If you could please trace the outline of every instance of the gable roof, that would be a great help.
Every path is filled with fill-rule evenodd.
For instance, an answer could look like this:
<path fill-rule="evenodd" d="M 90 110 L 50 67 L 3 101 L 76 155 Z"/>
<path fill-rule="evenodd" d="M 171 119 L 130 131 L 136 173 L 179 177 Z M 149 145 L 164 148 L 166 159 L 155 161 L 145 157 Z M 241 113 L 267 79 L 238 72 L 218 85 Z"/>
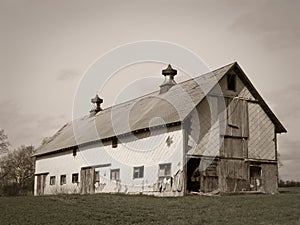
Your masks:
<path fill-rule="evenodd" d="M 159 90 L 138 98 L 110 107 L 99 112 L 94 117 L 85 116 L 72 122 L 66 124 L 46 143 L 37 149 L 35 156 L 42 155 L 61 150 L 65 150 L 74 147 L 99 140 L 101 140 L 151 127 L 181 122 L 185 119 L 194 108 L 197 105 L 204 99 L 206 95 L 225 74 L 230 70 L 234 70 L 247 86 L 254 97 L 258 100 L 262 107 L 269 116 L 275 125 L 277 133 L 286 132 L 283 126 L 267 105 L 246 76 L 237 63 L 232 63 L 211 72 L 175 85 L 170 90 L 163 94 L 159 94 Z M 158 120 L 153 120 L 153 118 L 161 118 Z M 74 130 L 76 133 L 76 138 L 75 140 Z"/>
<path fill-rule="evenodd" d="M 258 101 L 258 102 L 262 108 L 269 117 L 275 126 L 275 132 L 278 133 L 286 133 L 287 131 L 285 128 L 273 112 L 269 107 L 262 97 L 255 88 L 249 79 L 241 68 L 236 61 L 234 64 L 233 70 L 237 73 L 239 77 L 243 82 L 250 92 Z"/>

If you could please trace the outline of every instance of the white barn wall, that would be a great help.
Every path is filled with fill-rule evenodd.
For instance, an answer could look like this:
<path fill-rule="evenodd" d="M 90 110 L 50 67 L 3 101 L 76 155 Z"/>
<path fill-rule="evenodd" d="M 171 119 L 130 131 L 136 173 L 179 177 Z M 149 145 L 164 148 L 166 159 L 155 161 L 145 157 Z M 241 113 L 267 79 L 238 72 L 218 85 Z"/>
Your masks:
<path fill-rule="evenodd" d="M 100 181 L 94 192 L 135 192 L 153 192 L 155 183 L 157 185 L 158 177 L 159 164 L 166 163 L 171 163 L 171 176 L 183 168 L 182 162 L 183 156 L 183 135 L 181 129 L 173 130 L 162 134 L 161 130 L 152 130 L 152 136 L 132 141 L 128 138 L 123 138 L 120 140 L 124 143 L 119 143 L 117 148 L 113 148 L 109 145 L 98 147 L 88 147 L 78 150 L 75 158 L 71 151 L 48 156 L 39 157 L 36 161 L 36 174 L 44 173 L 48 173 L 46 180 L 46 184 L 44 194 L 55 194 L 59 192 L 68 193 L 78 193 L 80 190 L 80 184 L 72 184 L 72 173 L 78 173 L 80 182 L 80 171 L 82 167 L 109 164 L 111 166 L 95 168 L 95 170 L 100 172 Z M 133 166 L 144 166 L 144 177 L 139 179 L 133 179 Z M 120 182 L 110 181 L 110 169 L 120 169 Z M 60 175 L 66 174 L 67 183 L 60 186 Z M 56 184 L 50 186 L 50 176 L 56 176 Z M 173 142 L 168 146 L 166 141 L 169 136 Z M 37 193 L 35 184 L 35 194 Z"/>
<path fill-rule="evenodd" d="M 44 194 L 70 193 L 73 192 L 77 193 L 81 188 L 76 184 L 72 184 L 72 173 L 79 173 L 80 177 L 80 168 L 85 164 L 81 157 L 74 157 L 71 150 L 66 152 L 58 153 L 54 155 L 46 156 L 40 157 L 42 158 L 37 158 L 36 163 L 36 174 L 44 173 L 48 173 L 46 177 L 46 181 L 45 185 Z M 65 173 L 66 175 L 67 184 L 63 185 L 60 185 L 60 175 L 64 175 Z M 50 185 L 50 176 L 55 176 L 56 180 L 55 181 L 55 185 Z M 34 192 L 36 196 L 37 193 L 37 175 L 35 178 L 35 187 Z"/>

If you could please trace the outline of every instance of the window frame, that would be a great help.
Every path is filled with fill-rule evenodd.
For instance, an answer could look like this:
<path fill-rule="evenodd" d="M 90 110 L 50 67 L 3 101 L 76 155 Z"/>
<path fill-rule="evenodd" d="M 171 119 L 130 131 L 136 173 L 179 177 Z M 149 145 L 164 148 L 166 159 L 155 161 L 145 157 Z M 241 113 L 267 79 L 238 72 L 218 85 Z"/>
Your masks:
<path fill-rule="evenodd" d="M 139 179 L 144 178 L 144 166 L 135 166 L 137 167 L 133 167 L 133 179 Z M 136 171 L 138 168 L 139 172 L 138 170 L 138 176 L 134 176 L 136 175 Z"/>
<path fill-rule="evenodd" d="M 73 173 L 72 176 L 72 183 L 74 184 L 75 183 L 79 183 L 79 173 Z M 74 181 L 74 178 L 76 178 L 76 181 Z"/>
<path fill-rule="evenodd" d="M 66 174 L 62 174 L 64 175 L 60 175 L 60 185 L 63 185 L 67 183 L 66 176 Z"/>
<path fill-rule="evenodd" d="M 55 185 L 56 181 L 56 176 L 50 176 L 49 185 L 51 186 Z"/>
<path fill-rule="evenodd" d="M 115 181 L 119 181 L 120 179 L 120 169 L 119 168 L 117 169 L 111 169 L 110 174 L 110 180 Z M 117 173 L 118 175 L 116 180 L 115 177 L 117 176 L 113 176 L 113 173 Z"/>
<path fill-rule="evenodd" d="M 171 175 L 172 163 L 161 163 L 160 165 L 159 163 L 158 172 L 158 177 L 161 178 L 167 178 L 171 177 Z M 161 175 L 160 170 L 161 172 L 161 167 L 164 167 L 164 173 L 165 174 Z M 169 174 L 166 174 L 166 171 L 167 169 L 169 170 Z M 166 167 L 170 167 L 169 168 L 165 169 L 167 168 Z"/>

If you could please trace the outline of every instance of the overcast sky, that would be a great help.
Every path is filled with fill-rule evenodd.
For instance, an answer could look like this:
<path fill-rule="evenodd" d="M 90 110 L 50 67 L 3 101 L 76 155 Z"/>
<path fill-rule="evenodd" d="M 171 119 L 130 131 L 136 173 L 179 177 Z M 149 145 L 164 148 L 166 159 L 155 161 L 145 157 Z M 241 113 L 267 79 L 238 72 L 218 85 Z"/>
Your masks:
<path fill-rule="evenodd" d="M 72 104 L 75 93 L 84 72 L 94 60 L 117 46 L 131 42 L 145 40 L 160 40 L 175 43 L 194 51 L 212 69 L 237 61 L 257 89 L 289 132 L 279 136 L 279 152 L 284 165 L 280 170 L 280 176 L 285 179 L 300 179 L 300 145 L 299 136 L 300 114 L 300 68 L 300 20 L 299 16 L 300 0 L 268 0 L 246 1 L 236 0 L 178 1 L 174 0 L 146 1 L 105 1 L 17 0 L 0 0 L 0 129 L 5 129 L 13 148 L 23 144 L 38 145 L 43 137 L 52 136 L 64 123 L 72 119 Z M 137 66 L 132 69 L 136 75 L 142 69 L 141 76 L 156 75 L 161 79 L 162 64 L 142 67 Z M 110 106 L 114 95 L 125 84 L 115 81 L 115 89 L 103 93 L 104 108 Z"/>

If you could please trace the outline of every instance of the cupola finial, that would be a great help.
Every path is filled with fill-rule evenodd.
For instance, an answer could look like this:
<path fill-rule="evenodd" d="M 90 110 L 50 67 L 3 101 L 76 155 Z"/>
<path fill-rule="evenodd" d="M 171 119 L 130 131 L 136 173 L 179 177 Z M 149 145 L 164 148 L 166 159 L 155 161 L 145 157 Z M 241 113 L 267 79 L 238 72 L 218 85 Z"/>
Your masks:
<path fill-rule="evenodd" d="M 95 97 L 91 99 L 91 104 L 92 102 L 95 106 L 94 108 L 90 110 L 90 116 L 94 116 L 95 115 L 100 111 L 102 110 L 100 106 L 103 102 L 103 99 L 99 98 L 98 94 L 97 93 Z"/>
<path fill-rule="evenodd" d="M 164 80 L 163 84 L 160 85 L 160 94 L 163 93 L 167 92 L 172 86 L 176 85 L 176 83 L 174 79 L 174 77 L 177 73 L 177 70 L 173 69 L 171 65 L 169 64 L 167 68 L 163 70 L 162 71 L 162 75 L 165 76 L 165 80 Z"/>

